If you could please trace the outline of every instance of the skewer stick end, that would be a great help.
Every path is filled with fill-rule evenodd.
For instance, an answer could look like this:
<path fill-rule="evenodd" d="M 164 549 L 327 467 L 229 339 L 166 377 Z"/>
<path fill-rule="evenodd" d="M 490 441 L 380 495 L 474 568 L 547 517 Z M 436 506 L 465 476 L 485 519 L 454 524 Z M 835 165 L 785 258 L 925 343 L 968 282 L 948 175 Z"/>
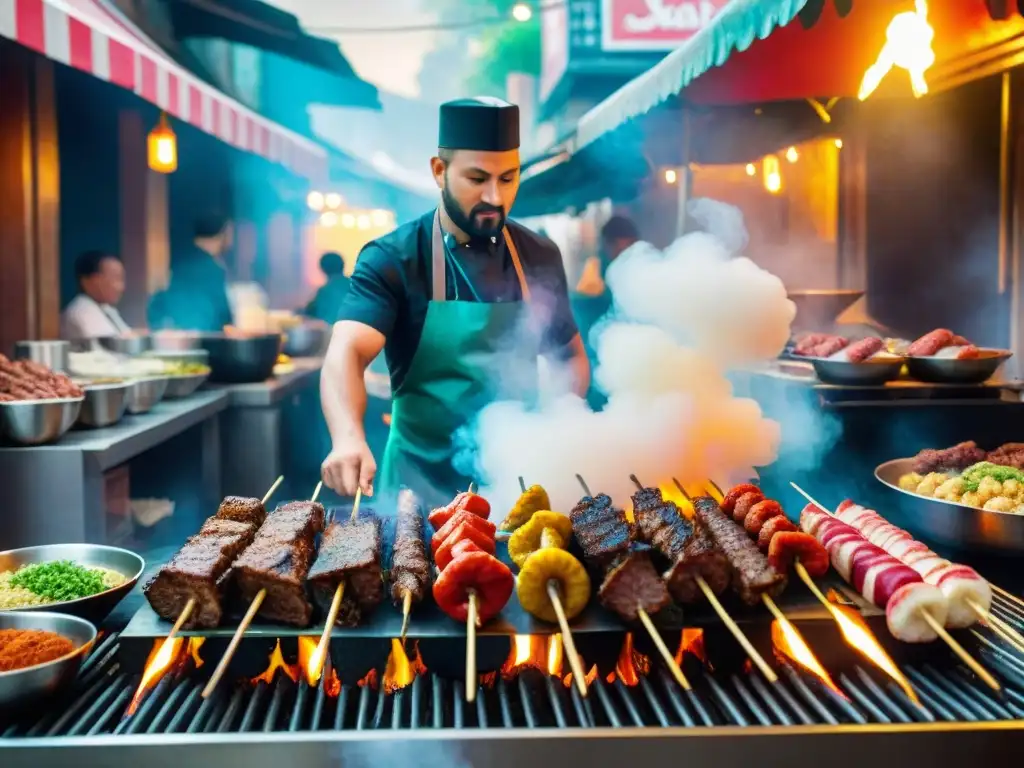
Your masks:
<path fill-rule="evenodd" d="M 578 472 L 575 476 L 584 491 L 586 496 L 592 497 L 592 494 L 586 482 L 582 476 Z"/>
<path fill-rule="evenodd" d="M 525 484 L 524 479 L 521 475 L 520 477 L 519 475 L 518 480 L 521 490 L 521 492 L 525 492 L 527 489 Z"/>

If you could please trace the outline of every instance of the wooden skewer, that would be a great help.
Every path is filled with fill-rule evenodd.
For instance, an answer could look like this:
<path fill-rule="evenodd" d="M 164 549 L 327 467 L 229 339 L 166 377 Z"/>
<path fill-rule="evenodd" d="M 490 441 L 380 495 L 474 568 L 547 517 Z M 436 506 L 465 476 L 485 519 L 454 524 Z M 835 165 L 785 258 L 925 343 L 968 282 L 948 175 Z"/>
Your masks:
<path fill-rule="evenodd" d="M 519 475 L 518 480 L 521 490 L 524 494 L 527 489 L 525 485 L 524 479 L 521 475 L 520 477 Z"/>
<path fill-rule="evenodd" d="M 266 504 L 276 491 L 284 480 L 284 476 L 280 475 L 276 480 L 270 488 L 265 495 L 262 500 L 262 504 Z"/>
<path fill-rule="evenodd" d="M 928 611 L 922 609 L 919 613 L 929 626 L 949 647 L 960 659 L 967 666 L 987 685 L 995 691 L 1001 691 L 1001 686 L 989 672 L 966 651 Z M 829 515 L 834 516 L 833 512 L 818 502 L 794 482 L 789 484 L 809 502 Z"/>
<path fill-rule="evenodd" d="M 239 624 L 229 644 L 201 695 L 205 699 L 209 697 L 226 671 L 233 657 L 242 638 L 256 616 L 258 611 L 266 597 L 266 589 L 260 589 L 250 604 L 245 614 Z M 311 498 L 311 502 L 315 502 L 322 488 L 322 480 L 317 485 Z"/>
<path fill-rule="evenodd" d="M 730 632 L 769 682 L 774 683 L 778 681 L 777 675 L 753 645 L 721 604 L 714 592 L 702 577 L 698 576 L 694 579 L 711 606 Z M 684 498 L 692 504 L 692 500 L 679 479 L 673 478 L 674 483 Z M 763 599 L 771 602 L 771 598 L 766 595 L 762 595 Z"/>
<path fill-rule="evenodd" d="M 1004 589 L 990 582 L 991 588 L 999 595 L 1023 608 L 1024 608 L 1024 600 L 1016 596 Z"/>
<path fill-rule="evenodd" d="M 679 685 L 686 691 L 691 691 L 692 687 L 675 658 L 664 642 L 661 636 L 647 612 L 642 608 L 638 606 L 637 611 L 640 619 L 668 668 Z"/>
<path fill-rule="evenodd" d="M 554 580 L 550 580 L 547 584 L 547 593 L 555 611 L 562 635 L 564 649 L 569 659 L 569 663 L 573 674 L 573 680 L 581 696 L 586 697 L 588 693 L 582 662 L 577 650 L 560 595 L 558 583 Z"/>
<path fill-rule="evenodd" d="M 478 618 L 478 597 L 476 591 L 471 589 L 468 593 L 467 640 L 466 657 L 466 701 L 471 703 L 475 701 L 477 689 L 479 684 L 477 677 L 476 638 L 476 633 Z"/>
<path fill-rule="evenodd" d="M 973 600 L 968 600 L 968 605 L 972 610 L 986 626 L 1021 653 L 1024 654 L 1024 637 L 1013 627 L 994 614 L 987 611 Z"/>
<path fill-rule="evenodd" d="M 412 594 L 407 588 L 402 593 L 403 598 L 402 609 L 402 613 L 403 617 L 400 634 L 400 642 L 404 645 L 410 618 Z"/>

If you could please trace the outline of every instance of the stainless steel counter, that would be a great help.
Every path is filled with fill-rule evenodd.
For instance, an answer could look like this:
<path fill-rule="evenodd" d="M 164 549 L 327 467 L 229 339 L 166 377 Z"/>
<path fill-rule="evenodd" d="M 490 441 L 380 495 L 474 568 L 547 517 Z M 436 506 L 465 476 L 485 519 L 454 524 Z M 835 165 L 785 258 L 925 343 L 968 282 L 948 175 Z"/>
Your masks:
<path fill-rule="evenodd" d="M 166 453 L 154 462 L 159 467 L 149 474 L 160 477 L 164 487 L 186 489 L 204 502 L 215 503 L 220 495 L 220 425 L 218 417 L 228 406 L 229 398 L 225 392 L 203 390 L 186 399 L 160 402 L 147 414 L 128 416 L 112 427 L 93 430 L 73 430 L 58 443 L 50 446 L 0 448 L 0 476 L 4 486 L 3 524 L 0 528 L 0 549 L 39 544 L 79 541 L 105 543 L 109 540 L 104 495 L 104 472 L 161 448 Z M 179 455 L 187 447 L 187 457 Z"/>

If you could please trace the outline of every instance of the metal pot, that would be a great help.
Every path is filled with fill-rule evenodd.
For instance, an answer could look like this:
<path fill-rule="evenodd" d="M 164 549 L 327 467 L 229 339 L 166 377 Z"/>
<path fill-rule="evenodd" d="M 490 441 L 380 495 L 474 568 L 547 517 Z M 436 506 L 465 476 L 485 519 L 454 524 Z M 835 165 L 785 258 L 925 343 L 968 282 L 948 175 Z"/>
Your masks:
<path fill-rule="evenodd" d="M 934 357 L 908 357 L 906 361 L 908 372 L 911 378 L 928 383 L 965 385 L 982 384 L 994 375 L 1000 366 L 1013 355 L 1009 350 L 981 349 L 979 357 L 972 359 L 953 359 Z"/>
<path fill-rule="evenodd" d="M 54 442 L 64 435 L 75 423 L 81 410 L 84 397 L 44 400 L 18 401 L 0 403 L 0 429 L 7 438 L 18 445 L 27 446 L 43 445 Z"/>
<path fill-rule="evenodd" d="M 291 357 L 301 357 L 318 356 L 324 353 L 327 342 L 330 336 L 330 325 L 321 321 L 306 321 L 294 327 L 288 328 L 284 331 L 284 342 L 283 353 Z"/>
<path fill-rule="evenodd" d="M 243 336 L 228 336 L 221 334 L 204 335 L 201 339 L 202 346 L 209 353 L 210 381 L 218 383 L 254 383 L 264 381 L 272 375 L 281 347 L 282 337 L 280 333 Z"/>
<path fill-rule="evenodd" d="M 147 334 L 127 334 L 123 335 L 96 338 L 97 343 L 103 348 L 113 353 L 126 355 L 132 357 L 141 355 L 152 348 L 152 337 Z"/>
<path fill-rule="evenodd" d="M 45 341 L 19 341 L 14 344 L 14 358 L 30 360 L 41 364 L 56 372 L 66 372 L 68 368 L 68 354 L 70 350 L 70 343 L 62 340 L 49 340 Z"/>
<path fill-rule="evenodd" d="M 903 358 L 886 359 L 888 358 L 871 359 L 856 363 L 843 360 L 834 360 L 819 358 L 805 358 L 810 361 L 818 378 L 822 383 L 841 386 L 880 386 L 899 378 L 903 364 Z"/>
<path fill-rule="evenodd" d="M 127 380 L 109 383 L 95 383 L 81 382 L 80 385 L 85 393 L 85 397 L 81 411 L 78 418 L 78 424 L 95 428 L 110 426 L 120 421 L 126 411 L 128 403 L 128 394 L 131 384 Z"/>
<path fill-rule="evenodd" d="M 169 380 L 167 376 L 162 377 L 151 377 L 133 380 L 128 390 L 127 405 L 128 412 L 134 415 L 148 413 L 165 395 Z"/>
<path fill-rule="evenodd" d="M 1024 515 L 984 510 L 961 504 L 923 496 L 899 488 L 899 478 L 912 472 L 913 458 L 904 458 L 883 463 L 876 468 L 874 477 L 890 491 L 891 506 L 881 510 L 886 518 L 928 542 L 947 546 L 956 549 L 976 549 L 1024 552 Z"/>

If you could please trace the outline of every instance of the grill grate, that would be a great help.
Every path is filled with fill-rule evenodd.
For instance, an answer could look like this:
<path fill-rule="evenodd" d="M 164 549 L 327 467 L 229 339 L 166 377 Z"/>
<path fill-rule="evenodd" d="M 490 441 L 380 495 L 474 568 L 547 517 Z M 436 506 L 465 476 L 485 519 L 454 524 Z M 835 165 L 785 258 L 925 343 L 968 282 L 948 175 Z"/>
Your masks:
<path fill-rule="evenodd" d="M 86 660 L 66 706 L 0 728 L 3 739 L 112 735 L 199 734 L 440 729 L 539 728 L 582 729 L 609 727 L 656 728 L 738 726 L 786 726 L 1000 721 L 1024 718 L 1024 662 L 995 644 L 987 643 L 978 650 L 985 663 L 1008 683 L 998 698 L 962 668 L 939 669 L 929 664 L 907 665 L 903 670 L 922 703 L 918 706 L 896 685 L 855 666 L 839 676 L 836 683 L 843 695 L 783 664 L 779 682 L 773 686 L 756 674 L 711 675 L 698 669 L 688 672 L 695 689 L 684 693 L 665 670 L 657 666 L 633 688 L 619 680 L 595 680 L 585 700 L 575 688 L 530 668 L 513 678 L 481 688 L 475 704 L 465 703 L 463 682 L 426 674 L 392 695 L 367 686 L 343 685 L 338 696 L 327 695 L 322 685 L 312 689 L 304 680 L 296 684 L 280 671 L 272 683 L 225 685 L 207 701 L 199 696 L 206 678 L 193 669 L 167 676 L 153 689 L 133 716 L 123 717 L 141 676 L 122 671 L 117 658 L 117 635 L 108 637 Z"/>

